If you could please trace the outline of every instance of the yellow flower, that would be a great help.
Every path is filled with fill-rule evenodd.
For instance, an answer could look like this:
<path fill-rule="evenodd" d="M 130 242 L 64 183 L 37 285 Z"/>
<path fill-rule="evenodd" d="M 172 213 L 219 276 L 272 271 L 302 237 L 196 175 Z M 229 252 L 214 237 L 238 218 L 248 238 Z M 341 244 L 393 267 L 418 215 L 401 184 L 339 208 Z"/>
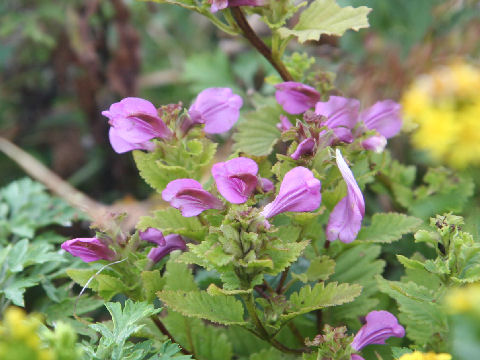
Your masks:
<path fill-rule="evenodd" d="M 398 360 L 451 360 L 452 358 L 450 354 L 443 353 L 439 354 L 436 354 L 432 352 L 427 353 L 423 353 L 418 351 L 415 351 L 415 352 L 407 354 L 402 355 Z"/>
<path fill-rule="evenodd" d="M 412 142 L 415 147 L 429 152 L 435 160 L 446 163 L 453 167 L 464 168 L 471 164 L 480 165 L 480 70 L 467 64 L 458 62 L 446 67 L 441 67 L 429 74 L 418 78 L 403 95 L 402 102 L 405 120 L 405 130 L 416 129 L 412 136 Z"/>
<path fill-rule="evenodd" d="M 480 284 L 475 285 L 470 285 L 466 287 L 460 288 L 455 289 L 450 292 L 446 298 L 446 304 L 448 307 L 449 312 L 454 313 L 475 312 L 480 315 Z"/>
<path fill-rule="evenodd" d="M 42 348 L 41 342 L 37 332 L 41 323 L 39 318 L 34 315 L 27 316 L 21 308 L 11 307 L 5 311 L 3 323 L 0 322 L 0 334 L 2 334 L 0 341 L 0 359 L 9 360 L 54 360 L 54 353 L 48 349 Z"/>

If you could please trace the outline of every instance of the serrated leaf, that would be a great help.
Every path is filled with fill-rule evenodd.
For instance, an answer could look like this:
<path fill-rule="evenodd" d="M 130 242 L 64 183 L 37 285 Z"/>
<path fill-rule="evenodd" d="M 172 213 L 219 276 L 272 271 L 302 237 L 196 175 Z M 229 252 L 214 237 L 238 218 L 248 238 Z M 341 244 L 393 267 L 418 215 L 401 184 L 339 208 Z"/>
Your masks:
<path fill-rule="evenodd" d="M 175 233 L 197 240 L 202 241 L 207 231 L 196 217 L 183 217 L 178 209 L 170 208 L 166 209 L 160 210 L 154 212 L 153 216 L 149 216 L 141 217 L 137 225 L 137 229 L 143 231 L 150 227 L 161 229 L 164 234 Z"/>
<path fill-rule="evenodd" d="M 298 278 L 303 282 L 317 281 L 321 280 L 324 281 L 328 279 L 330 275 L 334 273 L 335 265 L 335 261 L 327 256 L 320 256 L 311 260 L 309 267 L 305 273 L 301 274 L 296 274 L 292 273 L 292 277 Z"/>
<path fill-rule="evenodd" d="M 179 360 L 187 360 L 192 358 L 191 355 L 177 355 L 181 350 L 178 344 L 173 343 L 169 340 L 162 344 L 162 345 L 159 350 L 159 354 L 158 354 L 151 360 L 172 360 L 170 359 Z"/>
<path fill-rule="evenodd" d="M 285 243 L 275 244 L 265 251 L 265 254 L 267 254 L 273 262 L 273 268 L 269 269 L 265 269 L 264 272 L 271 275 L 276 275 L 285 269 L 291 264 L 296 261 L 306 247 L 310 243 L 307 239 L 306 241 L 297 242 L 293 243 Z"/>
<path fill-rule="evenodd" d="M 378 286 L 381 291 L 387 294 L 397 301 L 400 311 L 399 318 L 400 322 L 406 327 L 406 335 L 418 344 L 424 346 L 432 344 L 436 341 L 447 341 L 448 327 L 448 323 L 446 315 L 442 310 L 441 301 L 442 292 L 439 288 L 436 292 L 411 282 L 406 283 L 390 281 L 377 277 Z"/>
<path fill-rule="evenodd" d="M 334 257 L 336 263 L 335 268 L 335 273 L 331 276 L 329 281 L 355 283 L 363 286 L 362 294 L 352 302 L 336 307 L 331 310 L 326 310 L 331 317 L 339 321 L 343 321 L 349 319 L 357 321 L 358 317 L 363 315 L 374 309 L 378 302 L 373 296 L 378 290 L 376 284 L 375 277 L 383 272 L 385 265 L 385 261 L 377 259 L 381 252 L 381 246 L 362 243 L 358 243 L 350 247 L 345 247 L 345 249 Z"/>
<path fill-rule="evenodd" d="M 237 132 L 232 136 L 235 142 L 234 146 L 234 150 L 244 152 L 251 155 L 258 156 L 265 156 L 271 153 L 274 145 L 279 139 L 281 134 L 276 125 L 279 121 L 279 116 L 283 113 L 281 107 L 277 104 L 272 104 L 263 106 L 254 111 L 248 113 L 244 115 L 244 119 L 237 125 Z"/>
<path fill-rule="evenodd" d="M 158 298 L 165 303 L 167 307 L 181 313 L 186 316 L 204 319 L 217 323 L 227 325 L 242 325 L 247 324 L 243 319 L 244 310 L 242 303 L 237 300 L 233 296 L 217 295 L 213 296 L 204 291 L 195 291 L 191 292 L 179 291 L 168 291 L 162 291 L 157 293 Z"/>
<path fill-rule="evenodd" d="M 339 305 L 353 301 L 362 292 L 362 286 L 355 284 L 339 284 L 334 282 L 327 285 L 326 287 L 324 283 L 317 283 L 312 290 L 309 284 L 301 288 L 299 292 L 293 292 L 288 301 L 289 305 L 288 312 L 280 316 L 283 321 L 287 321 L 299 315 L 327 307 Z"/>
<path fill-rule="evenodd" d="M 379 213 L 374 215 L 373 216 L 371 225 L 362 228 L 357 236 L 357 240 L 381 243 L 390 243 L 399 239 L 405 234 L 416 231 L 423 222 L 423 220 L 415 217 L 397 213 Z"/>
<path fill-rule="evenodd" d="M 171 259 L 167 262 L 166 269 L 164 275 L 165 283 L 164 290 L 173 290 L 194 291 L 198 290 L 198 286 L 196 284 L 193 276 L 191 271 L 186 264 L 177 262 L 176 263 L 175 259 Z"/>
<path fill-rule="evenodd" d="M 145 181 L 146 183 L 159 192 L 163 191 L 163 190 L 170 181 L 180 178 L 189 178 L 189 173 L 182 167 L 177 165 L 169 166 L 161 163 L 159 157 L 155 152 L 147 153 L 137 150 L 133 152 L 133 157 L 141 176 Z"/>
<path fill-rule="evenodd" d="M 285 38 L 293 35 L 297 37 L 298 41 L 302 43 L 306 41 L 313 40 L 318 41 L 322 34 L 339 36 L 343 35 L 345 31 L 351 29 L 357 31 L 362 28 L 367 28 L 369 25 L 367 16 L 371 9 L 367 7 L 363 6 L 356 8 L 349 6 L 341 8 L 334 0 L 314 0 L 307 9 L 303 11 L 298 22 L 293 29 L 282 27 L 278 31 L 281 37 Z"/>
<path fill-rule="evenodd" d="M 145 298 L 148 302 L 152 302 L 156 296 L 156 292 L 161 290 L 165 284 L 165 280 L 161 276 L 159 270 L 154 270 L 152 271 L 142 271 L 140 275 L 142 280 L 142 287 Z"/>
<path fill-rule="evenodd" d="M 177 342 L 184 348 L 195 354 L 195 359 L 200 360 L 230 360 L 232 357 L 232 345 L 227 337 L 225 333 L 226 329 L 208 325 L 200 319 L 185 317 L 175 311 L 169 310 L 167 316 L 162 319 L 169 332 L 173 335 Z"/>

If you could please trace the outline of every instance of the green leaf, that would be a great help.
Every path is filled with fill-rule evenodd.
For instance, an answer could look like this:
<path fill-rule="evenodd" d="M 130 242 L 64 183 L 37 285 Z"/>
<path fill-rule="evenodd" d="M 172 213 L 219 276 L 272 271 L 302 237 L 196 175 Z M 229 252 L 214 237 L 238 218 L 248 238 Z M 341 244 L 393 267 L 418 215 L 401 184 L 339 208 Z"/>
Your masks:
<path fill-rule="evenodd" d="M 436 292 L 411 282 L 405 283 L 385 280 L 378 276 L 377 278 L 379 289 L 397 301 L 400 310 L 399 319 L 402 324 L 406 326 L 406 335 L 419 345 L 424 346 L 432 345 L 433 346 L 437 343 L 442 343 L 448 341 L 448 324 L 447 317 L 442 308 L 441 301 L 443 294 L 440 288 Z"/>
<path fill-rule="evenodd" d="M 357 236 L 357 240 L 381 243 L 390 243 L 399 239 L 405 234 L 416 231 L 423 222 L 422 219 L 398 213 L 379 213 L 373 215 L 371 225 L 362 228 Z"/>
<path fill-rule="evenodd" d="M 105 274 L 107 273 L 96 274 L 97 271 L 93 269 L 67 269 L 66 271 L 68 276 L 77 283 L 82 286 L 86 286 L 88 282 L 88 287 L 99 294 L 103 298 L 107 300 L 111 299 L 115 295 L 123 292 L 127 290 L 127 288 L 124 282 L 118 278 L 111 275 Z"/>
<path fill-rule="evenodd" d="M 320 280 L 324 281 L 328 279 L 330 275 L 334 273 L 335 265 L 335 261 L 327 256 L 320 256 L 311 260 L 309 267 L 305 273 L 299 274 L 292 273 L 292 277 L 297 278 L 303 282 L 319 281 Z"/>
<path fill-rule="evenodd" d="M 375 279 L 376 276 L 382 273 L 385 266 L 385 261 L 378 259 L 381 252 L 381 246 L 377 245 L 362 243 L 354 243 L 354 245 L 342 245 L 343 249 L 340 253 L 334 256 L 335 264 L 335 273 L 331 276 L 329 281 L 336 281 L 340 283 L 353 283 L 361 285 L 363 288 L 362 294 L 352 302 L 334 308 L 325 310 L 330 316 L 338 321 L 343 321 L 347 319 L 358 321 L 358 317 L 362 316 L 377 306 L 378 300 L 372 296 L 378 292 Z"/>
<path fill-rule="evenodd" d="M 70 226 L 73 219 L 81 217 L 80 213 L 75 210 L 62 200 L 58 198 L 50 196 L 45 190 L 44 186 L 27 178 L 25 178 L 11 183 L 0 190 L 0 206 L 5 210 L 0 212 L 0 221 L 5 220 L 7 224 L 8 231 L 21 237 L 32 238 L 37 229 L 53 224 L 65 226 Z"/>
<path fill-rule="evenodd" d="M 148 184 L 154 189 L 160 192 L 163 190 L 170 181 L 180 178 L 188 178 L 189 174 L 187 170 L 180 166 L 176 165 L 172 165 L 168 166 L 162 163 L 160 158 L 157 152 L 150 152 L 148 153 L 137 150 L 133 152 L 133 157 L 141 176 L 145 181 Z"/>
<path fill-rule="evenodd" d="M 167 307 L 181 313 L 186 316 L 204 319 L 217 323 L 227 325 L 242 325 L 246 324 L 243 318 L 244 309 L 242 303 L 237 300 L 232 296 L 220 295 L 211 295 L 204 291 L 195 291 L 191 292 L 166 290 L 156 293 L 160 300 L 165 303 Z"/>
<path fill-rule="evenodd" d="M 180 314 L 172 310 L 168 310 L 168 315 L 161 319 L 169 331 L 180 345 L 194 354 L 195 359 L 200 360 L 230 360 L 232 357 L 232 345 L 225 333 L 228 328 L 208 325 L 202 320 L 195 318 L 184 317 Z"/>
<path fill-rule="evenodd" d="M 164 275 L 165 283 L 164 290 L 173 290 L 194 291 L 198 290 L 198 289 L 191 271 L 187 265 L 183 263 L 176 262 L 175 259 L 170 259 L 166 265 L 166 270 Z"/>
<path fill-rule="evenodd" d="M 265 269 L 264 272 L 271 275 L 276 275 L 285 269 L 291 264 L 296 261 L 306 247 L 310 243 L 307 239 L 306 241 L 296 242 L 294 243 L 272 242 L 270 247 L 264 252 L 269 256 L 273 263 L 273 268 L 269 269 Z"/>
<path fill-rule="evenodd" d="M 360 29 L 369 27 L 367 15 L 372 9 L 363 6 L 356 8 L 349 6 L 342 8 L 333 0 L 314 0 L 307 9 L 303 11 L 297 24 L 292 30 L 284 27 L 280 28 L 278 31 L 281 37 L 285 38 L 291 36 L 296 36 L 299 42 L 303 43 L 310 40 L 318 41 L 322 34 L 339 36 L 343 35 L 346 30 L 351 29 L 357 31 Z"/>
<path fill-rule="evenodd" d="M 177 355 L 181 350 L 181 349 L 178 345 L 173 343 L 169 340 L 162 344 L 162 345 L 160 349 L 159 350 L 159 354 L 155 355 L 157 356 L 151 359 L 154 360 L 172 360 L 170 359 L 179 360 L 187 360 L 192 358 L 191 355 L 181 355 L 177 356 Z"/>
<path fill-rule="evenodd" d="M 142 287 L 145 298 L 148 302 L 152 302 L 156 296 L 156 292 L 161 290 L 165 283 L 165 279 L 162 278 L 159 270 L 154 270 L 152 271 L 142 271 L 140 275 L 142 280 Z"/>
<path fill-rule="evenodd" d="M 281 107 L 277 104 L 270 104 L 259 107 L 257 110 L 245 114 L 243 119 L 238 123 L 237 132 L 232 136 L 235 142 L 234 146 L 234 150 L 257 156 L 265 156 L 271 153 L 274 145 L 279 139 L 281 134 L 276 125 L 279 121 L 279 116 L 283 113 Z"/>
<path fill-rule="evenodd" d="M 292 293 L 288 301 L 289 306 L 287 314 L 280 315 L 283 321 L 287 321 L 299 315 L 327 307 L 340 305 L 354 300 L 362 292 L 362 286 L 355 284 L 351 285 L 346 283 L 338 285 L 335 281 L 334 283 L 329 283 L 326 287 L 324 283 L 317 283 L 312 290 L 311 285 L 306 285 L 299 290 L 301 291 Z"/>
<path fill-rule="evenodd" d="M 201 241 L 204 239 L 206 232 L 205 228 L 196 217 L 183 217 L 178 209 L 171 208 L 155 211 L 152 217 L 149 216 L 141 217 L 137 225 L 138 230 L 143 231 L 150 227 L 161 229 L 164 234 L 174 233 L 186 236 L 187 237 Z"/>
<path fill-rule="evenodd" d="M 23 295 L 27 288 L 37 285 L 39 279 L 31 277 L 29 278 L 20 278 L 18 279 L 14 278 L 10 280 L 4 288 L 0 290 L 0 292 L 4 293 L 6 298 L 12 301 L 14 305 L 24 307 L 24 302 Z"/>

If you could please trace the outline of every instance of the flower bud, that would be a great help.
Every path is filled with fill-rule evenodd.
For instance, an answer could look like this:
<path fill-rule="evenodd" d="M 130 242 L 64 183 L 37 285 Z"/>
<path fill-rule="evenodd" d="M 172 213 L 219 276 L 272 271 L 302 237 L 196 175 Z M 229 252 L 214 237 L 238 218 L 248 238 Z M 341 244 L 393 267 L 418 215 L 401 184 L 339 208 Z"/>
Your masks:
<path fill-rule="evenodd" d="M 108 260 L 110 261 L 115 259 L 116 253 L 112 250 L 98 238 L 74 238 L 76 239 L 69 240 L 62 243 L 61 248 L 76 257 L 80 257 L 84 262 L 90 262 L 100 260 Z"/>

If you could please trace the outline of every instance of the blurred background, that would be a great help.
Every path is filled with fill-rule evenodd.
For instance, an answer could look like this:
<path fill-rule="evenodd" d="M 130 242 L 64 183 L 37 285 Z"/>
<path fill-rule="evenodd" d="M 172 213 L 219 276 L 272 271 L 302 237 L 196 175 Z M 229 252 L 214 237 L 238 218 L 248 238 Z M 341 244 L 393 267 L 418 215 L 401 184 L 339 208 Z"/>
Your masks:
<path fill-rule="evenodd" d="M 108 123 L 101 114 L 110 104 L 128 96 L 140 96 L 148 99 L 157 106 L 181 101 L 188 106 L 198 91 L 210 86 L 230 86 L 243 95 L 256 91 L 271 93 L 273 88 L 264 81 L 265 77 L 274 73 L 268 64 L 240 39 L 234 39 L 220 32 L 201 16 L 171 5 L 129 0 L 71 0 L 58 2 L 49 0 L 2 0 L 0 4 L 0 135 L 18 145 L 80 190 L 105 203 L 120 199 L 145 198 L 151 192 L 138 175 L 130 154 L 117 155 L 108 144 Z M 444 0 L 339 0 L 340 5 L 368 6 L 373 9 L 369 16 L 371 27 L 357 33 L 350 31 L 342 38 L 324 37 L 318 42 L 310 42 L 306 48 L 293 43 L 289 51 L 305 51 L 316 59 L 315 68 L 332 78 L 336 73 L 335 85 L 343 95 L 360 98 L 364 107 L 387 97 L 402 102 L 410 92 L 424 91 L 426 97 L 435 96 L 436 87 L 446 75 L 438 72 L 439 68 L 468 65 L 469 72 L 462 78 L 469 78 L 478 73 L 478 58 L 480 47 L 480 6 L 478 1 Z M 405 162 L 422 164 L 441 163 L 452 166 L 452 162 L 442 159 L 442 152 L 423 148 L 419 141 L 412 143 L 422 151 L 412 150 L 410 135 L 404 135 L 391 144 L 395 156 Z M 0 153 L 0 187 L 23 176 L 24 172 L 12 161 Z M 410 96 L 406 109 L 406 117 L 414 117 L 418 108 L 432 106 L 433 102 L 417 104 L 418 96 Z M 424 84 L 427 74 L 434 74 L 429 88 L 422 84 L 415 90 L 413 84 L 421 78 Z M 252 24 L 260 33 L 265 30 L 258 18 L 251 18 Z M 478 87 L 473 83 L 466 86 L 475 89 L 473 97 L 480 98 Z M 474 165 L 480 158 L 480 150 L 477 146 L 478 154 L 470 156 Z M 473 115 L 473 123 L 480 122 L 480 110 Z M 475 171 L 468 161 L 463 167 Z M 450 98 L 458 96 L 450 91 Z"/>

